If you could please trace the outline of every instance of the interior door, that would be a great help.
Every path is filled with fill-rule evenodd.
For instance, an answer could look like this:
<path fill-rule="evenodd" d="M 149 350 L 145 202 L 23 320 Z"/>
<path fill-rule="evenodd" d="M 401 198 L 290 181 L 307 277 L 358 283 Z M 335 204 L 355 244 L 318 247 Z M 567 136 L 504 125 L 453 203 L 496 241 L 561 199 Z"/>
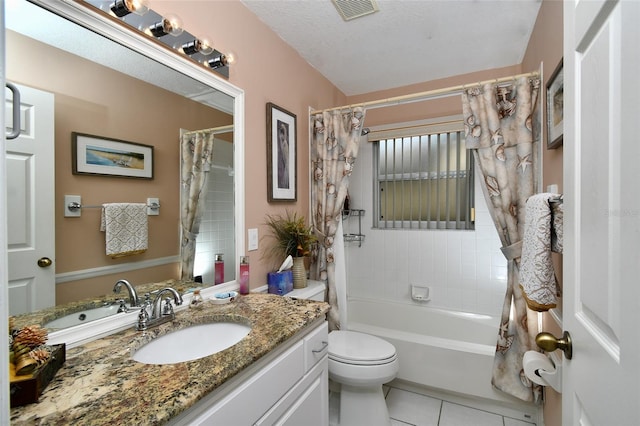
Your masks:
<path fill-rule="evenodd" d="M 20 92 L 21 103 L 20 110 L 21 133 L 18 138 L 6 141 L 7 195 L 9 302 L 9 314 L 13 315 L 55 306 L 55 267 L 53 263 L 55 259 L 54 202 L 55 189 L 54 162 L 54 98 L 53 94 L 16 84 Z M 6 100 L 5 115 L 11 117 L 13 108 L 10 100 Z M 5 117 L 6 128 L 11 130 L 12 120 Z"/>
<path fill-rule="evenodd" d="M 566 1 L 564 7 L 564 62 L 565 66 L 564 105 L 564 144 L 565 221 L 563 326 L 571 335 L 573 343 L 573 358 L 563 362 L 563 425 L 636 425 L 640 420 L 640 143 L 638 136 L 640 87 L 640 2 L 634 1 Z"/>

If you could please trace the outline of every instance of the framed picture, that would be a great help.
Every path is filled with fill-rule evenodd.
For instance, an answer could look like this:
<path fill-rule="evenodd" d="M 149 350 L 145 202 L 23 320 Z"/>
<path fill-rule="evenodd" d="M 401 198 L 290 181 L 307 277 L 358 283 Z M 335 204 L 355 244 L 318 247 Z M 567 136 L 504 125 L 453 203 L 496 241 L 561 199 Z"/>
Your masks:
<path fill-rule="evenodd" d="M 296 134 L 296 116 L 272 103 L 267 103 L 266 107 L 267 117 L 267 169 L 268 201 L 297 201 L 297 176 L 296 145 L 297 141 Z"/>
<path fill-rule="evenodd" d="M 79 175 L 94 175 L 118 177 L 148 179 L 153 179 L 153 146 L 146 145 L 82 133 L 72 132 L 72 173 Z"/>
<path fill-rule="evenodd" d="M 562 145 L 563 141 L 563 62 L 562 59 L 554 71 L 549 81 L 546 86 L 547 116 L 547 149 L 554 149 Z"/>

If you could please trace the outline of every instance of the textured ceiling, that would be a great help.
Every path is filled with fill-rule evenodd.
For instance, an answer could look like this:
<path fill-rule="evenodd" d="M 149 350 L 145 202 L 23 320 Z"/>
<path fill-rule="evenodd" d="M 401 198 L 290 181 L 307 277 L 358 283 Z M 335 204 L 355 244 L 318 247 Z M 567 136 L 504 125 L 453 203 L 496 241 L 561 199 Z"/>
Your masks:
<path fill-rule="evenodd" d="M 378 0 L 379 12 L 346 22 L 342 19 L 331 0 L 240 0 L 262 21 L 298 52 L 309 63 L 347 95 L 362 94 L 476 71 L 521 64 L 542 0 Z"/>

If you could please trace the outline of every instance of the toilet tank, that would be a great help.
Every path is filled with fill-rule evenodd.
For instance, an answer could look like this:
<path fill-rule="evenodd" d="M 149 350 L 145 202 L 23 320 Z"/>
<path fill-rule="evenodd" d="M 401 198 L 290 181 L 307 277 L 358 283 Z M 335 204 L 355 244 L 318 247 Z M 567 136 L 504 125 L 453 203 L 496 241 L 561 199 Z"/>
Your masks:
<path fill-rule="evenodd" d="M 300 289 L 295 289 L 290 292 L 286 294 L 286 296 L 301 299 L 305 299 L 317 301 L 325 301 L 325 283 L 320 281 L 307 280 L 307 287 Z"/>
<path fill-rule="evenodd" d="M 288 293 L 283 296 L 290 297 L 300 299 L 305 299 L 317 301 L 325 301 L 325 289 L 326 287 L 324 282 L 312 280 L 307 280 L 307 287 L 300 289 L 295 289 Z M 253 292 L 265 293 L 268 291 L 268 287 L 266 285 L 255 289 Z"/>

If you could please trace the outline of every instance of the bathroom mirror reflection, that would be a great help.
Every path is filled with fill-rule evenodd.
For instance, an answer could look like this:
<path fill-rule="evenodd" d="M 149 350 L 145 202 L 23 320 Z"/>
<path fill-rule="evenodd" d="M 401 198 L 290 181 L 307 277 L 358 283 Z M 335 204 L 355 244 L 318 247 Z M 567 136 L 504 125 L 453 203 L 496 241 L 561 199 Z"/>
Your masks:
<path fill-rule="evenodd" d="M 160 51 L 152 43 L 114 29 L 114 23 L 84 10 L 81 5 L 43 0 L 35 1 L 53 12 L 25 0 L 10 0 L 5 3 L 7 80 L 27 89 L 45 93 L 52 99 L 52 126 L 46 141 L 55 142 L 55 155 L 50 155 L 48 167 L 55 168 L 48 180 L 51 186 L 42 197 L 22 197 L 20 206 L 9 217 L 9 315 L 38 311 L 54 306 L 65 309 L 88 299 L 99 300 L 106 295 L 113 296 L 112 289 L 118 278 L 128 279 L 135 285 L 178 278 L 180 237 L 180 131 L 234 125 L 235 105 L 234 98 L 240 91 L 197 65 L 180 59 L 173 53 Z M 210 256 L 212 262 L 196 260 L 195 275 L 203 275 L 203 285 L 213 284 L 213 256 L 220 251 L 226 255 L 225 281 L 235 280 L 234 260 L 242 248 L 234 246 L 243 216 L 237 169 L 242 162 L 242 139 L 237 130 L 216 135 L 214 164 L 222 176 L 214 187 L 225 194 L 225 236 L 218 236 L 213 229 L 203 241 L 207 246 L 198 248 L 199 255 Z M 108 177 L 73 175 L 71 165 L 71 135 L 74 131 L 154 146 L 154 179 L 149 181 Z M 148 197 L 160 198 L 159 216 L 149 216 L 149 249 L 140 255 L 111 260 L 105 254 L 104 234 L 99 231 L 100 209 L 82 209 L 80 217 L 64 218 L 64 195 L 81 195 L 83 205 L 98 205 L 109 202 L 145 202 Z M 38 253 L 25 243 L 37 238 L 16 231 L 35 223 L 48 223 L 52 225 L 32 228 L 47 235 L 52 242 L 50 251 Z M 30 113 L 42 109 L 33 107 L 27 94 L 23 99 L 22 116 L 28 118 L 22 132 L 29 137 L 42 135 Z M 36 261 L 44 257 L 54 260 L 51 267 L 39 267 Z M 34 251 L 30 259 L 12 259 L 12 254 Z M 99 34 L 104 33 L 133 47 L 129 49 Z M 207 202 L 207 209 L 217 208 L 219 203 Z M 7 158 L 25 158 L 10 153 Z M 139 54 L 141 50 L 158 60 Z M 14 170 L 18 173 L 26 170 L 20 166 Z M 27 198 L 39 201 L 32 205 Z"/>

